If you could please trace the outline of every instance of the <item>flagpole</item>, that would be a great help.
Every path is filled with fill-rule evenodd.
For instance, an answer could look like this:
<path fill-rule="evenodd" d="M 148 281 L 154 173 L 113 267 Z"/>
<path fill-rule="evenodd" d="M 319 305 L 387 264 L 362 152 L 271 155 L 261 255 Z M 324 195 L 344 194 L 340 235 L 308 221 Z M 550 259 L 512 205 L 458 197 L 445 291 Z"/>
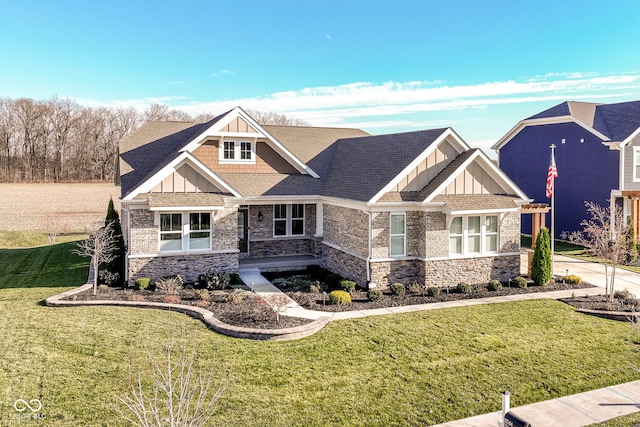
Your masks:
<path fill-rule="evenodd" d="M 555 178 L 554 176 L 552 185 L 551 204 L 551 240 L 550 244 L 551 254 L 551 276 L 553 280 L 554 274 L 554 263 L 555 241 L 555 192 Z M 556 147 L 555 144 L 550 144 L 552 160 L 555 163 L 554 151 Z"/>

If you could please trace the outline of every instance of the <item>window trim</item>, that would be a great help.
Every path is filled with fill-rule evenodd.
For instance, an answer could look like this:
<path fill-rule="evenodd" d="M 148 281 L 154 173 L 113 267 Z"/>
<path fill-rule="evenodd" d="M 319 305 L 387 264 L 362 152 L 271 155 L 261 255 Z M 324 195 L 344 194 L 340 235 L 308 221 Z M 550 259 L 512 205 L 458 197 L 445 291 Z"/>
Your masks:
<path fill-rule="evenodd" d="M 272 225 L 272 234 L 274 238 L 293 237 L 302 237 L 306 236 L 306 204 L 301 203 L 286 204 L 282 203 L 272 205 L 273 212 Z M 293 220 L 302 220 L 302 234 L 293 234 Z M 276 222 L 281 222 L 285 220 L 285 234 L 276 234 L 276 227 L 275 229 Z M 276 218 L 276 206 L 285 206 L 285 218 Z M 302 216 L 293 218 L 293 205 L 300 205 Z"/>
<path fill-rule="evenodd" d="M 640 182 L 640 174 L 637 173 L 637 171 L 640 166 L 640 162 L 636 161 L 638 160 L 638 155 L 640 155 L 640 146 L 634 146 L 632 152 L 633 152 L 632 163 L 632 176 L 633 182 Z"/>
<path fill-rule="evenodd" d="M 402 257 L 406 256 L 407 252 L 406 247 L 407 242 L 406 235 L 407 228 L 406 217 L 406 213 L 390 213 L 389 218 L 389 256 L 393 258 L 396 257 Z M 402 237 L 403 249 L 401 253 L 392 254 L 392 246 L 391 242 L 393 237 Z M 403 219 L 403 228 L 402 233 L 393 233 L 393 217 L 397 216 L 401 216 Z"/>
<path fill-rule="evenodd" d="M 257 139 L 248 137 L 240 137 L 238 138 L 221 138 L 219 145 L 219 164 L 256 164 L 256 151 Z M 231 152 L 230 149 L 225 148 L 225 145 L 229 145 L 233 143 L 233 158 L 225 158 L 226 153 Z M 248 153 L 249 153 L 250 158 L 241 158 Z M 250 144 L 249 150 L 247 150 L 245 144 Z"/>
<path fill-rule="evenodd" d="M 500 253 L 500 214 L 494 213 L 486 214 L 460 215 L 453 216 L 449 222 L 448 230 L 449 248 L 449 258 L 471 257 L 496 254 Z M 469 217 L 480 217 L 480 233 L 469 233 Z M 469 252 L 469 238 L 474 236 L 480 236 L 480 252 Z M 462 237 L 462 251 L 459 253 L 455 252 L 451 252 L 451 246 L 450 242 L 453 237 L 458 238 Z M 452 225 L 455 218 L 462 218 L 462 234 L 451 234 Z M 486 222 L 488 217 L 496 217 L 496 223 L 497 227 L 495 232 L 487 232 Z M 487 249 L 487 236 L 496 236 L 496 251 Z"/>
<path fill-rule="evenodd" d="M 165 254 L 196 253 L 210 252 L 213 246 L 212 244 L 214 213 L 210 211 L 180 211 L 158 212 L 158 254 Z M 209 214 L 209 230 L 191 230 L 191 214 Z M 162 234 L 176 234 L 180 232 L 180 249 L 166 250 L 162 250 Z M 162 231 L 162 215 L 180 215 L 180 230 Z M 191 249 L 191 232 L 201 233 L 208 232 L 208 248 L 201 248 Z"/>

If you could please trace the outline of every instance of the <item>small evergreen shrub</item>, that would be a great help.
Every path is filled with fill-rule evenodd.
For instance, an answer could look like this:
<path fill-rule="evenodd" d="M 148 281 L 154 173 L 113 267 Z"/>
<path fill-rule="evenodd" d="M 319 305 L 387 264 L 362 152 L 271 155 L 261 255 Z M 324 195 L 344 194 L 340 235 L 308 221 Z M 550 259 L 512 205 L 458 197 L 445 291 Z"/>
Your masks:
<path fill-rule="evenodd" d="M 309 292 L 312 293 L 320 293 L 322 290 L 320 283 L 317 281 L 309 285 Z"/>
<path fill-rule="evenodd" d="M 576 275 L 566 275 L 568 276 L 564 276 L 562 279 L 563 282 L 569 284 L 581 284 L 582 282 L 582 278 Z"/>
<path fill-rule="evenodd" d="M 208 301 L 210 296 L 209 293 L 210 292 L 206 289 L 199 289 L 195 291 L 196 296 L 198 300 Z"/>
<path fill-rule="evenodd" d="M 498 291 L 502 289 L 502 285 L 500 281 L 496 280 L 490 280 L 487 284 L 487 286 L 486 286 L 489 291 Z"/>
<path fill-rule="evenodd" d="M 383 293 L 381 290 L 377 289 L 370 289 L 367 293 L 367 297 L 369 301 L 377 301 L 383 299 Z"/>
<path fill-rule="evenodd" d="M 472 288 L 470 284 L 465 282 L 461 282 L 457 284 L 456 288 L 456 292 L 461 293 L 470 293 L 472 289 Z"/>
<path fill-rule="evenodd" d="M 99 273 L 99 282 L 108 286 L 114 286 L 118 283 L 119 279 L 119 273 L 115 272 L 112 272 L 108 270 L 100 270 Z"/>
<path fill-rule="evenodd" d="M 230 282 L 230 286 L 233 286 L 241 284 L 240 276 L 236 273 L 230 273 L 229 276 Z"/>
<path fill-rule="evenodd" d="M 336 305 L 349 304 L 352 302 L 351 295 L 347 292 L 340 290 L 335 290 L 330 292 L 328 296 L 330 306 L 331 305 Z"/>
<path fill-rule="evenodd" d="M 528 282 L 529 281 L 525 278 L 520 276 L 521 277 L 516 277 L 514 281 L 517 288 L 527 288 Z"/>
<path fill-rule="evenodd" d="M 439 288 L 435 286 L 431 286 L 427 288 L 427 295 L 430 297 L 435 297 L 439 296 L 440 292 L 440 288 Z"/>
<path fill-rule="evenodd" d="M 395 283 L 390 286 L 390 290 L 393 295 L 402 296 L 406 295 L 406 289 L 404 284 L 400 283 Z"/>
<path fill-rule="evenodd" d="M 533 258 L 531 268 L 531 277 L 536 285 L 545 285 L 551 281 L 551 260 L 550 237 L 548 229 L 543 227 L 540 230 L 536 240 Z"/>
<path fill-rule="evenodd" d="M 138 290 L 146 290 L 150 287 L 151 283 L 151 279 L 150 278 L 140 277 L 142 278 L 137 278 L 135 281 L 135 288 Z"/>
<path fill-rule="evenodd" d="M 356 282 L 351 280 L 344 279 L 339 282 L 339 289 L 348 292 L 352 292 L 355 290 L 356 286 Z"/>

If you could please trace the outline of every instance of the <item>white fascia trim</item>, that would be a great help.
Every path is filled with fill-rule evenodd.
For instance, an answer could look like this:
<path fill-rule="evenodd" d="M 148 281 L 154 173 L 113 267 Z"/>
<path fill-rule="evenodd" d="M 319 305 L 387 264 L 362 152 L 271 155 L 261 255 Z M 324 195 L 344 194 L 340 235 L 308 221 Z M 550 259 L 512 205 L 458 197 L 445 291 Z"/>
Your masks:
<path fill-rule="evenodd" d="M 448 128 L 434 141 L 418 156 L 376 194 L 369 201 L 369 203 L 375 203 L 386 193 L 390 191 L 403 179 L 416 168 L 433 152 L 438 148 L 440 144 L 449 138 L 449 141 L 453 142 L 459 154 L 471 148 L 450 128 Z"/>
<path fill-rule="evenodd" d="M 232 249 L 228 250 L 219 250 L 197 251 L 187 251 L 165 252 L 159 252 L 155 254 L 147 254 L 129 255 L 128 259 L 147 258 L 167 257 L 176 256 L 185 256 L 192 255 L 196 256 L 199 255 L 222 254 L 228 254 L 239 253 L 239 249 Z"/>
<path fill-rule="evenodd" d="M 519 212 L 518 206 L 513 208 L 506 208 L 484 209 L 462 210 L 452 210 L 445 208 L 443 211 L 444 213 L 452 216 L 467 215 L 495 214 L 501 213 L 514 212 Z"/>
<path fill-rule="evenodd" d="M 627 145 L 640 134 L 640 128 L 638 128 L 630 135 L 623 141 L 620 144 L 621 147 L 623 147 Z"/>
<path fill-rule="evenodd" d="M 564 115 L 566 116 L 561 116 L 545 118 L 521 120 L 491 147 L 496 153 L 513 138 L 517 134 L 523 129 L 528 126 L 532 126 L 552 124 L 568 123 L 573 122 L 577 124 L 604 141 L 609 141 L 610 139 L 593 128 L 576 119 L 570 115 Z"/>
<path fill-rule="evenodd" d="M 213 211 L 218 211 L 223 209 L 225 207 L 217 206 L 174 206 L 172 207 L 150 207 L 149 210 L 153 212 L 157 211 L 158 212 L 174 212 L 178 211 L 182 212 L 197 211 L 206 211 L 204 212 Z"/>
<path fill-rule="evenodd" d="M 194 151 L 208 136 L 226 136 L 231 137 L 247 135 L 247 137 L 251 137 L 256 138 L 261 136 L 267 139 L 268 145 L 286 159 L 297 170 L 301 173 L 310 175 L 316 178 L 321 178 L 314 171 L 298 158 L 281 143 L 266 131 L 245 112 L 242 108 L 238 106 L 233 109 L 217 122 L 203 132 L 181 150 L 184 151 Z M 258 133 L 236 133 L 222 132 L 221 129 L 237 117 L 241 117 Z"/>
<path fill-rule="evenodd" d="M 319 196 L 299 196 L 295 195 L 287 196 L 262 196 L 232 197 L 224 197 L 225 205 L 260 205 L 283 204 L 292 204 L 297 203 L 310 204 L 321 203 L 323 199 Z"/>
<path fill-rule="evenodd" d="M 436 196 L 440 194 L 474 161 L 479 160 L 485 171 L 496 181 L 509 189 L 521 199 L 526 200 L 530 199 L 518 188 L 516 184 L 512 181 L 492 162 L 488 158 L 482 150 L 477 150 L 462 164 L 439 186 L 424 200 L 424 204 L 431 202 Z"/>
<path fill-rule="evenodd" d="M 228 184 L 215 174 L 205 165 L 196 158 L 190 152 L 184 152 L 164 167 L 157 173 L 147 180 L 126 196 L 123 200 L 130 200 L 142 193 L 147 193 L 164 180 L 168 176 L 184 164 L 188 163 L 193 166 L 209 180 L 213 184 L 217 186 L 221 186 L 237 197 L 241 197 L 240 193 L 235 190 Z"/>

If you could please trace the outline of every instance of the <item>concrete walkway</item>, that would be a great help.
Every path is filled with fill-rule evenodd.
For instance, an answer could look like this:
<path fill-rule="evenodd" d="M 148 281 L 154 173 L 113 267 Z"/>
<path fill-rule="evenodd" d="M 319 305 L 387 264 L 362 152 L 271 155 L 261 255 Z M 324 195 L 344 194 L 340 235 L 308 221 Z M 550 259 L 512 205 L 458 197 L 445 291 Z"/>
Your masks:
<path fill-rule="evenodd" d="M 554 255 L 554 275 L 563 276 L 568 273 L 578 275 L 586 282 L 605 289 L 605 284 L 604 265 L 558 255 Z M 636 273 L 620 268 L 616 268 L 616 275 L 614 283 L 614 290 L 622 290 L 626 289 L 638 297 L 640 297 L 640 275 Z M 611 273 L 611 268 L 609 268 L 609 276 Z"/>

